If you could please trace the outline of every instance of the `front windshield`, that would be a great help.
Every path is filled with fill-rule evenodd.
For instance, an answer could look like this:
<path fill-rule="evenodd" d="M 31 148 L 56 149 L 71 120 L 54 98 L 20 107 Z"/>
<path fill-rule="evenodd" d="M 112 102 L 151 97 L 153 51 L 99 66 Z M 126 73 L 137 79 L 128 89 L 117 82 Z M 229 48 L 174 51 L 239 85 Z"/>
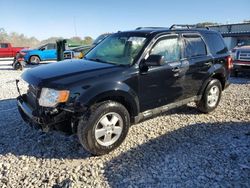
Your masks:
<path fill-rule="evenodd" d="M 94 40 L 93 45 L 97 45 L 98 44 L 110 34 L 104 34 L 99 36 Z"/>
<path fill-rule="evenodd" d="M 132 36 L 112 35 L 111 36 L 107 38 L 88 53 L 85 57 L 86 59 L 115 64 L 122 65 L 131 65 L 138 54 L 140 52 L 146 41 L 145 37 Z"/>

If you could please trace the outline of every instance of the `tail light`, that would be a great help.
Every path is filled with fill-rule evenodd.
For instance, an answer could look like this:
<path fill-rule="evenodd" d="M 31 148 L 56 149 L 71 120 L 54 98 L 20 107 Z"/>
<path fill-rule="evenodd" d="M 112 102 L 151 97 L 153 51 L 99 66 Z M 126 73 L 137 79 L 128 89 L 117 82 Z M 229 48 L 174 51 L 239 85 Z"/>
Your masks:
<path fill-rule="evenodd" d="M 232 69 L 233 67 L 233 60 L 231 56 L 228 56 L 227 59 L 227 67 L 228 69 Z"/>

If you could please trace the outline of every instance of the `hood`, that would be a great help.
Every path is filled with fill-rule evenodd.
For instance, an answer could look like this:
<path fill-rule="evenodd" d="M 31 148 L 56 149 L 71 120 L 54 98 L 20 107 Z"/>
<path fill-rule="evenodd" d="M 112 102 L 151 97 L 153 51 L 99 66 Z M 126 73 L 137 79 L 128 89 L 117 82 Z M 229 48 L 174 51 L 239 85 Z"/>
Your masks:
<path fill-rule="evenodd" d="M 69 87 L 77 82 L 91 79 L 92 78 L 101 77 L 102 75 L 106 75 L 114 71 L 114 69 L 124 69 L 124 67 L 116 65 L 109 64 L 86 60 L 64 60 L 66 61 L 57 62 L 45 65 L 41 65 L 38 67 L 27 70 L 22 74 L 22 78 L 30 84 L 40 87 L 56 88 L 60 89 L 64 89 Z"/>
<path fill-rule="evenodd" d="M 21 52 L 28 53 L 28 52 L 37 50 L 39 49 L 29 49 L 25 48 L 27 49 L 22 49 Z"/>

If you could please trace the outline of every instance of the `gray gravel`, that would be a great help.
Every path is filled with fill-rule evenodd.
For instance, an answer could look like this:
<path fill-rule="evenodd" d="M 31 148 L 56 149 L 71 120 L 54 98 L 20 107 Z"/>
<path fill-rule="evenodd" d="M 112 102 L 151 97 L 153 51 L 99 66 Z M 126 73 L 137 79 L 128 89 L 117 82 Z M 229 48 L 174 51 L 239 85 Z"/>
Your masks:
<path fill-rule="evenodd" d="M 54 187 L 76 187 L 250 187 L 250 78 L 231 78 L 232 84 L 223 94 L 222 100 L 218 108 L 210 114 L 200 114 L 192 104 L 176 109 L 157 117 L 133 126 L 130 131 L 124 143 L 115 151 L 107 155 L 99 157 L 93 157 L 81 147 L 76 136 L 68 136 L 57 132 L 43 133 L 28 126 L 22 121 L 16 108 L 16 103 L 15 99 L 17 95 L 14 80 L 19 77 L 21 72 L 12 70 L 9 61 L 0 61 L 0 154 L 0 187 Z"/>

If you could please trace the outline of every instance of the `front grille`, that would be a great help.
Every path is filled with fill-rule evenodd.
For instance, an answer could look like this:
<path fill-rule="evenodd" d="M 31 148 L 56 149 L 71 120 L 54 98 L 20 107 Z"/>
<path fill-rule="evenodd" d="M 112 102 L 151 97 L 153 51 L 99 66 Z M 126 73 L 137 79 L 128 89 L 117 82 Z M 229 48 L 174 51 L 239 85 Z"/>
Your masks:
<path fill-rule="evenodd" d="M 238 59 L 242 61 L 250 61 L 250 50 L 248 51 L 239 51 L 239 58 Z"/>
<path fill-rule="evenodd" d="M 29 86 L 27 92 L 27 101 L 30 106 L 34 109 L 36 108 L 38 99 L 38 90 L 39 92 L 38 88 L 34 87 L 36 86 L 30 85 Z"/>

